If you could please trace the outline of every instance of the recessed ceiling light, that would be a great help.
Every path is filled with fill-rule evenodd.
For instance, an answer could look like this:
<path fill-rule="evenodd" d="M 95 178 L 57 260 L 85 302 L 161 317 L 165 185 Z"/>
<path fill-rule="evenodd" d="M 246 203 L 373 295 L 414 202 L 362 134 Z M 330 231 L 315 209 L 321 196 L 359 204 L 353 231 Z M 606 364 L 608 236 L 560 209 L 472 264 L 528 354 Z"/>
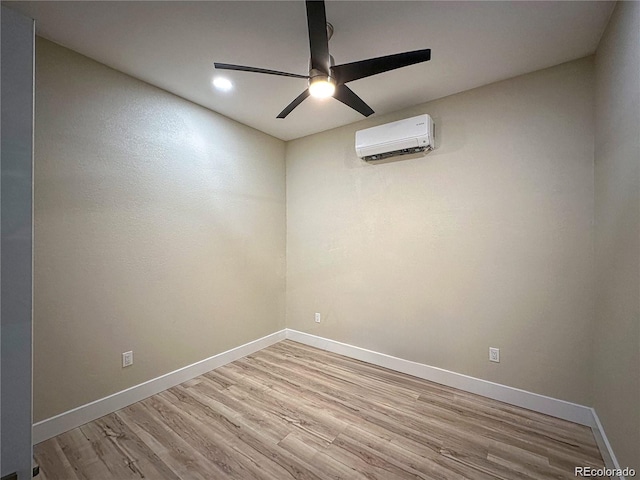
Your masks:
<path fill-rule="evenodd" d="M 213 79 L 213 84 L 215 88 L 221 91 L 230 91 L 233 87 L 233 85 L 230 80 L 227 79 L 222 77 L 217 77 Z"/>

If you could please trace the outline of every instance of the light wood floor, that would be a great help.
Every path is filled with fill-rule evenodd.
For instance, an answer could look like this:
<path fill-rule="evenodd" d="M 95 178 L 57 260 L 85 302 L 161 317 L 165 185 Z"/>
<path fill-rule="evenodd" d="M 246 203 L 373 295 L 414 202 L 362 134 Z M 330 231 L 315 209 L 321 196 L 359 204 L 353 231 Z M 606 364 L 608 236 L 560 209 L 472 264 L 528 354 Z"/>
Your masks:
<path fill-rule="evenodd" d="M 34 454 L 41 468 L 41 480 L 214 479 L 381 479 L 574 479 L 574 466 L 603 467 L 591 429 L 288 341 L 283 342 L 37 445 Z"/>

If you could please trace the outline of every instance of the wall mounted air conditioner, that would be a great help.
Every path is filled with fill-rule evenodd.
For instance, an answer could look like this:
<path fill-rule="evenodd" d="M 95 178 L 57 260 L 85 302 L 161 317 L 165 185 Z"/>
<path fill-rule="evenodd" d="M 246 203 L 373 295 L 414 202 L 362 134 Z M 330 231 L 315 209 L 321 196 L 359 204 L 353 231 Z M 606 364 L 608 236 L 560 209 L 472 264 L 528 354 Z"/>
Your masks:
<path fill-rule="evenodd" d="M 434 139 L 434 125 L 430 115 L 425 114 L 362 130 L 356 132 L 355 141 L 355 147 L 357 155 L 365 160 L 377 160 L 393 156 L 433 150 L 435 146 Z"/>

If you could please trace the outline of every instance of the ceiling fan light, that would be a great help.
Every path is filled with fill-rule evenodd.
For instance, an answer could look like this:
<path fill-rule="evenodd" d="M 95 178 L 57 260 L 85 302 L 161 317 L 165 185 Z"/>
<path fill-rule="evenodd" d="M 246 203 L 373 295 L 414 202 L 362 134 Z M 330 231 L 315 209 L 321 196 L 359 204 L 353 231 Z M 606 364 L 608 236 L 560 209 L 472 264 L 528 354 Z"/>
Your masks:
<path fill-rule="evenodd" d="M 331 77 L 325 76 L 320 76 L 311 79 L 309 87 L 309 92 L 313 97 L 320 98 L 326 98 L 330 97 L 334 94 L 335 90 L 335 81 Z"/>

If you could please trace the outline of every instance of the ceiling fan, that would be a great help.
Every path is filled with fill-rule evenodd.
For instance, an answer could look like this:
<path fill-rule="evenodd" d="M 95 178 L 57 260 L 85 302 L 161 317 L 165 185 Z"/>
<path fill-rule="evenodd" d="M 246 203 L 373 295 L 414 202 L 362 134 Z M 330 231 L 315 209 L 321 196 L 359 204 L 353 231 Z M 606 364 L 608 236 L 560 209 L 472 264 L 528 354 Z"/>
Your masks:
<path fill-rule="evenodd" d="M 307 0 L 306 5 L 310 52 L 309 75 L 303 75 L 259 68 L 221 63 L 214 63 L 216 69 L 225 69 L 307 79 L 309 86 L 276 117 L 283 119 L 310 95 L 322 98 L 331 96 L 367 117 L 375 112 L 349 88 L 345 84 L 349 82 L 399 68 L 430 60 L 430 49 L 424 49 L 380 57 L 339 65 L 333 65 L 333 58 L 329 55 L 328 42 L 333 32 L 333 26 L 326 21 L 325 1 Z"/>

